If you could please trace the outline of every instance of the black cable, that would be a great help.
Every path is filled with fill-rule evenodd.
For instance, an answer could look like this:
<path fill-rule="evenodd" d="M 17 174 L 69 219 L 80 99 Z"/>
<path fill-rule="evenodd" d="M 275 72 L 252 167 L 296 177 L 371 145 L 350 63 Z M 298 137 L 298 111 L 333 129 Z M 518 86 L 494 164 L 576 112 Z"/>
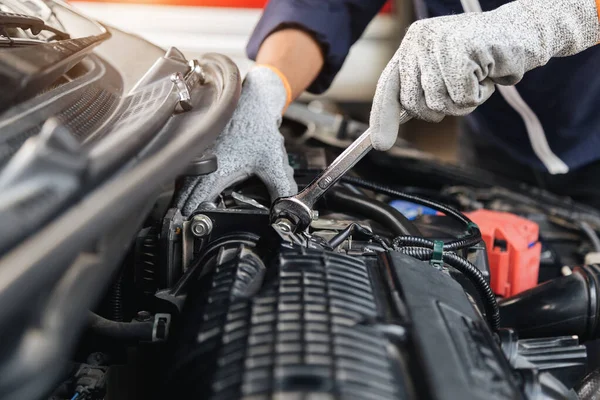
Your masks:
<path fill-rule="evenodd" d="M 595 252 L 600 252 L 600 240 L 596 232 L 592 227 L 591 225 L 584 221 L 580 221 L 579 224 L 581 229 L 588 238 L 590 241 L 593 248 Z"/>
<path fill-rule="evenodd" d="M 469 227 L 474 225 L 470 219 L 457 210 L 449 206 L 433 201 L 398 191 L 389 187 L 367 181 L 362 179 L 349 176 L 343 176 L 341 179 L 342 182 L 350 183 L 354 185 L 404 200 L 431 208 L 455 219 L 466 226 Z"/>
<path fill-rule="evenodd" d="M 434 241 L 422 237 L 406 236 L 399 236 L 394 239 L 393 244 L 394 247 L 407 247 L 405 246 L 421 247 L 433 249 L 434 245 Z M 453 251 L 472 247 L 481 242 L 481 238 L 479 234 L 478 236 L 463 238 L 446 243 L 442 246 L 444 251 Z"/>
<path fill-rule="evenodd" d="M 129 340 L 152 341 L 154 325 L 154 321 L 140 322 L 117 322 L 106 319 L 94 313 L 90 313 L 89 320 L 89 327 L 92 332 L 99 335 L 118 339 Z"/>
<path fill-rule="evenodd" d="M 443 252 L 443 262 L 453 267 L 467 277 L 472 282 L 482 298 L 486 312 L 486 316 L 493 330 L 496 331 L 500 328 L 500 315 L 497 300 L 490 286 L 481 272 L 471 263 L 453 253 L 449 253 Z M 399 249 L 402 253 L 424 261 L 430 260 L 433 256 L 433 250 L 428 248 L 408 247 Z"/>
<path fill-rule="evenodd" d="M 590 373 L 586 376 L 585 376 L 576 389 L 577 397 L 581 400 L 590 400 L 597 399 L 600 394 L 600 369 L 595 369 Z"/>
<path fill-rule="evenodd" d="M 354 213 L 356 213 L 373 220 L 381 224 L 392 231 L 393 235 L 407 235 L 420 236 L 421 234 L 417 227 L 401 213 L 394 208 L 378 200 L 355 194 L 346 189 L 340 188 L 333 188 L 327 193 L 326 198 L 327 202 L 332 204 L 334 209 L 344 212 L 348 211 Z"/>
<path fill-rule="evenodd" d="M 441 203 L 399 191 L 391 188 L 387 186 L 371 182 L 360 178 L 345 175 L 340 178 L 340 182 L 347 183 L 373 191 L 410 202 L 418 204 L 433 209 L 453 218 L 465 226 L 469 230 L 476 226 L 469 218 L 459 211 L 454 208 Z M 301 169 L 294 172 L 300 175 L 305 174 L 314 176 L 322 172 L 322 170 L 314 169 Z"/>
<path fill-rule="evenodd" d="M 110 290 L 109 297 L 109 313 L 108 317 L 112 320 L 117 322 L 121 322 L 125 320 L 124 311 L 123 299 L 124 285 L 124 274 L 122 270 L 118 274 L 116 279 L 113 283 Z"/>
<path fill-rule="evenodd" d="M 362 179 L 348 176 L 343 176 L 341 179 L 342 182 L 348 183 L 387 195 L 392 197 L 397 198 L 428 207 L 440 212 L 456 220 L 465 226 L 467 234 L 462 238 L 445 244 L 445 249 L 449 251 L 469 247 L 481 241 L 481 235 L 479 230 L 476 225 L 467 217 L 459 211 L 449 206 L 433 201 L 404 193 L 382 185 L 373 183 Z M 430 246 L 433 247 L 433 241 Z M 429 244 L 424 247 L 430 247 Z"/>

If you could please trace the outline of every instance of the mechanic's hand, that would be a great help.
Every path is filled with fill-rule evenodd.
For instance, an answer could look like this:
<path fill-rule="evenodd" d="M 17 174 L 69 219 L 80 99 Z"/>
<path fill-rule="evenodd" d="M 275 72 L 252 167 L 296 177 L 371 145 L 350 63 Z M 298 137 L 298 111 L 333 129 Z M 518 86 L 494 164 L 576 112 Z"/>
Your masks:
<path fill-rule="evenodd" d="M 572 55 L 594 45 L 600 41 L 600 30 L 595 0 L 517 0 L 490 12 L 461 14 L 418 21 L 410 27 L 400 47 L 381 75 L 378 83 L 370 120 L 374 149 L 386 150 L 392 147 L 396 139 L 400 119 L 406 111 L 410 116 L 433 122 L 439 122 L 446 115 L 462 116 L 471 112 L 489 98 L 495 90 L 495 85 L 513 85 L 521 80 L 525 72 L 547 63 L 551 57 Z"/>
<path fill-rule="evenodd" d="M 266 185 L 273 200 L 279 197 L 292 195 L 297 192 L 297 186 L 293 178 L 293 169 L 289 166 L 288 159 L 284 146 L 284 140 L 278 129 L 281 122 L 281 113 L 286 104 L 287 92 L 281 80 L 276 73 L 266 67 L 255 67 L 246 76 L 238 105 L 231 120 L 218 138 L 212 150 L 218 161 L 218 171 L 203 177 L 187 178 L 177 200 L 177 205 L 184 215 L 190 215 L 203 201 L 214 201 L 223 190 L 253 175 L 259 177 Z"/>

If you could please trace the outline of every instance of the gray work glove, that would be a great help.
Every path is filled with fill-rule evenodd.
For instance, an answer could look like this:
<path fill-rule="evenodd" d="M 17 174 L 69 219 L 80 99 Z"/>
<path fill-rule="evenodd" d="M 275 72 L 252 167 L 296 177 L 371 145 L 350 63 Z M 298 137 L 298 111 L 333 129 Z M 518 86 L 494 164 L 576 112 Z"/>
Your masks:
<path fill-rule="evenodd" d="M 256 67 L 247 74 L 243 86 L 240 100 L 231 120 L 218 138 L 212 149 L 218 160 L 218 170 L 210 175 L 185 179 L 183 188 L 176 200 L 177 205 L 184 215 L 190 215 L 203 201 L 214 201 L 223 190 L 254 175 L 261 179 L 266 185 L 273 200 L 279 197 L 293 195 L 298 191 L 284 146 L 284 139 L 279 130 L 282 111 L 286 103 L 287 93 L 282 81 L 276 73 L 266 67 Z"/>
<path fill-rule="evenodd" d="M 409 29 L 400 47 L 379 78 L 370 119 L 374 149 L 386 150 L 392 147 L 396 139 L 400 119 L 407 111 L 410 116 L 433 122 L 439 122 L 446 115 L 462 116 L 471 112 L 489 98 L 495 90 L 495 85 L 513 85 L 519 82 L 527 71 L 546 64 L 552 57 L 573 55 L 600 42 L 600 30 L 595 0 L 517 0 L 490 12 L 462 14 L 422 20 L 414 23 Z"/>

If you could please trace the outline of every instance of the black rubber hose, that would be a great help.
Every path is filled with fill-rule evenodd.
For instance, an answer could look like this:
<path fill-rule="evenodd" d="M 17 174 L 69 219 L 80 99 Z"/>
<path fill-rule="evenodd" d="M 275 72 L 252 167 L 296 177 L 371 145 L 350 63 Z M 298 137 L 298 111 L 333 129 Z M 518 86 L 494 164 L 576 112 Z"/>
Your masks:
<path fill-rule="evenodd" d="M 154 321 L 142 322 L 117 322 L 106 319 L 94 313 L 90 313 L 89 322 L 89 327 L 92 332 L 98 335 L 123 340 L 152 341 L 154 324 Z"/>
<path fill-rule="evenodd" d="M 559 277 L 546 282 L 508 298 L 499 301 L 502 323 L 502 328 L 510 328 L 516 331 L 520 338 L 537 338 L 555 336 L 568 336 L 577 335 L 582 342 L 596 339 L 600 337 L 600 266 L 592 265 L 575 268 L 571 275 Z"/>
<path fill-rule="evenodd" d="M 500 326 L 500 313 L 496 297 L 486 279 L 478 268 L 468 261 L 460 257 L 453 253 L 444 253 L 443 258 L 444 262 L 453 267 L 465 275 L 472 281 L 482 297 L 486 306 L 486 313 L 494 330 L 498 330 Z"/>
<path fill-rule="evenodd" d="M 455 250 L 470 247 L 464 243 L 478 243 L 481 239 L 481 235 L 477 225 L 472 222 L 469 218 L 459 211 L 449 206 L 433 201 L 398 191 L 383 185 L 377 184 L 358 178 L 347 176 L 343 176 L 341 179 L 342 182 L 348 183 L 386 195 L 428 207 L 440 212 L 458 221 L 466 227 L 467 235 L 460 239 L 446 243 L 446 250 Z"/>
<path fill-rule="evenodd" d="M 595 400 L 600 398 L 600 369 L 596 369 L 584 377 L 580 384 L 577 386 L 576 391 L 577 395 L 580 400 Z"/>
<path fill-rule="evenodd" d="M 371 219 L 381 224 L 391 230 L 394 235 L 411 235 L 420 236 L 421 234 L 417 227 L 401 213 L 394 208 L 380 201 L 364 196 L 360 196 L 350 192 L 349 190 L 341 188 L 333 188 L 327 195 L 327 201 L 331 203 L 334 208 L 342 212 L 350 212 L 358 214 Z"/>
<path fill-rule="evenodd" d="M 443 253 L 443 261 L 447 264 L 453 267 L 463 274 L 472 282 L 482 298 L 485 307 L 486 315 L 491 327 L 496 332 L 500 326 L 500 315 L 497 300 L 490 286 L 481 272 L 470 262 L 452 253 Z M 406 247 L 401 249 L 402 253 L 416 258 L 422 260 L 430 260 L 433 255 L 433 250 L 426 248 Z"/>
<path fill-rule="evenodd" d="M 350 183 L 354 185 L 393 197 L 401 199 L 437 210 L 455 219 L 466 226 L 469 227 L 474 225 L 470 219 L 457 210 L 449 206 L 433 201 L 398 191 L 389 187 L 367 181 L 359 178 L 348 176 L 343 176 L 341 179 L 342 182 Z"/>
<path fill-rule="evenodd" d="M 408 246 L 429 248 L 433 249 L 434 245 L 433 241 L 422 237 L 406 236 L 400 236 L 394 239 L 393 244 L 394 247 L 403 247 Z M 461 249 L 469 248 L 478 244 L 482 240 L 480 236 L 476 236 L 467 238 L 455 240 L 447 243 L 444 243 L 443 248 L 444 251 L 453 251 Z"/>
<path fill-rule="evenodd" d="M 110 290 L 109 299 L 109 318 L 114 321 L 119 322 L 124 321 L 124 307 L 123 303 L 124 279 L 124 274 L 120 270 L 116 279 L 113 283 Z"/>

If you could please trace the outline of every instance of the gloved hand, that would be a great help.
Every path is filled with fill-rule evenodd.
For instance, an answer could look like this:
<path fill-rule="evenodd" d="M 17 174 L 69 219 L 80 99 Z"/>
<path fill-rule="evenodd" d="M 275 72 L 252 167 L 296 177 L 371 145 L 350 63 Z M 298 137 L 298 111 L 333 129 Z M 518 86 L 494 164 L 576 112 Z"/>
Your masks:
<path fill-rule="evenodd" d="M 253 175 L 261 179 L 266 185 L 273 200 L 279 197 L 292 195 L 297 192 L 297 186 L 293 178 L 293 169 L 289 166 L 287 154 L 284 147 L 284 139 L 279 130 L 282 111 L 286 104 L 287 94 L 284 84 L 277 74 L 267 67 L 255 67 L 247 75 L 244 81 L 240 100 L 231 120 L 218 138 L 212 149 L 218 160 L 218 170 L 210 175 L 185 179 L 183 188 L 175 202 L 184 215 L 190 215 L 203 201 L 213 201 L 224 189 Z"/>
<path fill-rule="evenodd" d="M 495 85 L 513 85 L 519 82 L 527 71 L 546 64 L 551 57 L 573 55 L 600 42 L 600 28 L 595 0 L 517 0 L 490 12 L 461 14 L 418 21 L 410 27 L 400 47 L 379 78 L 370 119 L 374 149 L 386 150 L 392 147 L 396 139 L 400 119 L 407 111 L 410 116 L 437 123 L 446 115 L 460 116 L 468 114 L 488 99 L 495 90 Z"/>

